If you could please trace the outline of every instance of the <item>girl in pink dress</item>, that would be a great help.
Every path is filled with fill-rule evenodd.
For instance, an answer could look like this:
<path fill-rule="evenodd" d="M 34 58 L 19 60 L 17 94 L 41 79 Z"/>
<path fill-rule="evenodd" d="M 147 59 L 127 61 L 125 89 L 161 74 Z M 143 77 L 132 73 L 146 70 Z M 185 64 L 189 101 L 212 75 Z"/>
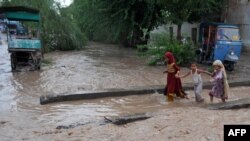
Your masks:
<path fill-rule="evenodd" d="M 213 101 L 213 97 L 219 98 L 223 101 L 221 102 L 225 102 L 226 99 L 228 99 L 229 87 L 227 80 L 227 77 L 225 69 L 223 63 L 219 60 L 215 60 L 213 64 L 214 69 L 213 78 L 211 81 L 213 84 L 212 90 L 209 93 L 211 103 Z"/>

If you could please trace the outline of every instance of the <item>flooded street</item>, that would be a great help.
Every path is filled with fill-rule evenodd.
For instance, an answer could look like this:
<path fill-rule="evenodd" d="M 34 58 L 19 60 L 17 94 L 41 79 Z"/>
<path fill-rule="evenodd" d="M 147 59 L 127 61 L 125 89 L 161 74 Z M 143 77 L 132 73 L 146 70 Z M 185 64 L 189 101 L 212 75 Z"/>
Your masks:
<path fill-rule="evenodd" d="M 138 87 L 145 87 L 155 85 L 165 85 L 166 75 L 162 73 L 166 68 L 162 66 L 153 67 L 145 65 L 145 60 L 137 56 L 135 50 L 119 47 L 116 45 L 111 45 L 95 43 L 90 43 L 85 50 L 66 52 L 56 51 L 45 55 L 45 60 L 51 60 L 52 64 L 43 64 L 41 71 L 29 71 L 25 70 L 16 72 L 11 72 L 10 61 L 6 43 L 1 33 L 3 43 L 0 47 L 0 140 L 6 141 L 21 140 L 66 140 L 83 141 L 138 140 L 158 141 L 169 140 L 193 140 L 216 141 L 222 140 L 223 136 L 223 124 L 249 124 L 250 109 L 216 111 L 207 109 L 207 105 L 209 100 L 207 94 L 209 90 L 203 90 L 203 95 L 207 101 L 203 104 L 198 104 L 194 102 L 194 96 L 192 91 L 187 91 L 190 95 L 190 100 L 178 100 L 173 103 L 167 103 L 163 95 L 156 93 L 148 95 L 96 99 L 94 100 L 82 100 L 71 102 L 66 102 L 44 105 L 40 105 L 39 100 L 40 96 L 51 94 L 66 94 L 119 89 L 130 89 Z M 153 117 L 147 120 L 131 123 L 124 126 L 118 126 L 104 123 L 104 116 L 111 116 L 128 115 L 145 112 L 152 113 Z M 250 87 L 239 87 L 235 88 L 231 88 L 231 93 L 230 100 L 235 100 L 241 98 L 249 97 Z M 241 79 L 249 80 L 245 73 L 249 66 L 238 64 L 240 69 L 229 75 L 230 80 Z M 55 129 L 60 126 L 67 126 L 73 128 L 65 129 Z M 191 82 L 191 78 L 182 79 L 184 83 Z M 208 81 L 209 77 L 203 76 L 204 81 Z M 183 68 L 183 73 L 187 72 L 188 68 Z"/>
<path fill-rule="evenodd" d="M 129 89 L 135 87 L 142 86 L 161 85 L 165 83 L 165 78 L 163 73 L 164 67 L 152 67 L 145 65 L 145 61 L 137 56 L 135 50 L 119 47 L 115 45 L 104 45 L 96 43 L 93 43 L 88 46 L 88 48 L 82 51 L 70 52 L 67 53 L 63 52 L 54 52 L 46 56 L 46 57 L 56 61 L 54 66 L 43 68 L 46 73 L 42 73 L 42 77 L 41 81 L 44 82 L 42 86 L 46 90 L 51 93 L 69 93 L 89 91 L 105 90 L 114 89 Z"/>

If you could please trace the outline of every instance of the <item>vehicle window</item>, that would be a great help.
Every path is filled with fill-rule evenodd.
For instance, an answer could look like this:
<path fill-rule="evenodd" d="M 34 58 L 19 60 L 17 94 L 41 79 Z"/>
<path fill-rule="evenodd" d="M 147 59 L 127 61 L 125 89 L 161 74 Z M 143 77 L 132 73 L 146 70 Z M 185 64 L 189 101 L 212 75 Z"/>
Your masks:
<path fill-rule="evenodd" d="M 234 41 L 238 41 L 240 40 L 239 33 L 239 29 L 237 28 L 218 28 L 217 33 L 217 40 L 227 40 Z"/>

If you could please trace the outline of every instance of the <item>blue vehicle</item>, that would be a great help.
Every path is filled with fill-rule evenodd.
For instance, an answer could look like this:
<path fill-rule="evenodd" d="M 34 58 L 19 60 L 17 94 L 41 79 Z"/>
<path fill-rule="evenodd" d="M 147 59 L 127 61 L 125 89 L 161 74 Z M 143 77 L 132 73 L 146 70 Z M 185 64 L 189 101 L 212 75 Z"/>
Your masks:
<path fill-rule="evenodd" d="M 200 24 L 199 33 L 199 42 L 200 46 L 198 50 L 196 50 L 197 60 L 198 63 L 209 63 L 209 64 L 216 60 L 220 60 L 224 63 L 225 67 L 228 71 L 233 71 L 235 63 L 238 61 L 241 54 L 242 44 L 239 33 L 239 27 L 235 25 L 230 25 L 222 23 L 204 22 Z"/>
<path fill-rule="evenodd" d="M 15 70 L 18 65 L 24 64 L 32 66 L 32 69 L 40 69 L 41 64 L 42 56 L 41 42 L 39 34 L 39 28 L 40 18 L 39 11 L 36 9 L 25 7 L 20 6 L 16 6 L 14 7 L 0 7 L 0 12 L 1 18 L 3 18 L 7 19 L 7 32 L 8 50 L 10 54 L 10 57 L 12 70 Z M 36 33 L 30 33 L 27 27 L 29 27 L 29 29 L 35 29 Z"/>

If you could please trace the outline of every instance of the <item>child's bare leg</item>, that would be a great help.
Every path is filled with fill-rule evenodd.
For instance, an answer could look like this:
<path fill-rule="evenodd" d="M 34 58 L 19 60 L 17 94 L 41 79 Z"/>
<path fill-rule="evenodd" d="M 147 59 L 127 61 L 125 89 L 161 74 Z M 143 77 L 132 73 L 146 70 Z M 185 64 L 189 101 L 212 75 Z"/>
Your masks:
<path fill-rule="evenodd" d="M 225 99 L 225 98 L 220 99 L 223 101 L 221 102 L 226 102 Z"/>
<path fill-rule="evenodd" d="M 210 92 L 209 94 L 210 98 L 210 102 L 213 102 L 213 96 Z"/>
<path fill-rule="evenodd" d="M 213 96 L 210 96 L 210 102 L 213 102 Z"/>

